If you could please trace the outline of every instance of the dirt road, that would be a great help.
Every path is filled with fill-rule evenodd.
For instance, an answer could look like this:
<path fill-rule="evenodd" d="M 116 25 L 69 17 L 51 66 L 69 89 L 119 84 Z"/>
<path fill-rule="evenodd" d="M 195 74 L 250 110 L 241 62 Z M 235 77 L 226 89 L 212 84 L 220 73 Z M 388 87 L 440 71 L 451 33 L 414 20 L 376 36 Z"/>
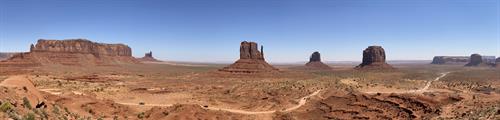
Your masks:
<path fill-rule="evenodd" d="M 271 114 L 276 112 L 280 110 L 264 111 L 248 111 L 236 109 L 220 108 L 216 107 L 206 106 L 200 105 L 201 108 L 209 110 L 217 110 L 230 112 L 235 113 L 251 115 L 260 114 Z M 309 99 L 314 96 L 318 94 L 322 90 L 318 90 L 310 94 L 299 99 L 299 104 L 296 105 L 292 107 L 283 110 L 280 112 L 287 112 L 295 110 L 306 104 Z M 173 106 L 173 104 L 148 104 L 140 105 L 137 103 L 128 103 L 118 102 L 118 104 L 126 105 L 139 106 L 157 106 L 164 107 Z"/>
<path fill-rule="evenodd" d="M 444 77 L 451 72 L 443 72 L 445 73 L 440 73 L 441 75 L 437 77 L 433 80 L 431 80 L 427 81 L 426 85 L 423 87 L 419 89 L 415 90 L 402 91 L 398 91 L 382 92 L 375 92 L 377 91 L 366 92 L 364 92 L 369 94 L 384 93 L 402 93 L 400 94 L 405 93 L 421 93 L 427 91 L 432 84 L 432 82 L 438 81 L 439 80 Z"/>

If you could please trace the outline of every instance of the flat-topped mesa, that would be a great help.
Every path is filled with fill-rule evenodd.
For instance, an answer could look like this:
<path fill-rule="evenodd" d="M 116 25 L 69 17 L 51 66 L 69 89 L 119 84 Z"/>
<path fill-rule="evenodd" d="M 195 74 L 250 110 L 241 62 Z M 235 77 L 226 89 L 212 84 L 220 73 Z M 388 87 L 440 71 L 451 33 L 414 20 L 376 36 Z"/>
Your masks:
<path fill-rule="evenodd" d="M 370 46 L 363 51 L 363 56 L 362 63 L 355 68 L 357 69 L 390 69 L 394 68 L 390 65 L 386 63 L 386 57 L 385 50 L 380 46 Z"/>
<path fill-rule="evenodd" d="M 219 70 L 219 71 L 235 73 L 251 73 L 268 72 L 277 71 L 279 70 L 275 68 L 269 64 L 265 61 L 263 52 L 263 48 L 261 45 L 261 51 L 258 50 L 258 46 L 256 42 L 252 42 L 242 41 L 240 47 L 240 59 L 238 60 L 234 63 L 230 65 Z"/>
<path fill-rule="evenodd" d="M 309 68 L 316 69 L 330 69 L 332 68 L 322 62 L 321 61 L 320 53 L 316 51 L 317 52 L 312 53 L 312 56 L 311 54 L 308 64 L 307 62 L 305 66 Z"/>
<path fill-rule="evenodd" d="M 431 64 L 466 64 L 469 60 L 469 56 L 435 56 L 432 61 Z"/>
<path fill-rule="evenodd" d="M 36 45 L 32 45 L 30 49 L 30 52 L 54 52 L 71 53 L 75 53 L 92 54 L 98 57 L 101 56 L 132 56 L 132 51 L 130 47 L 126 45 L 122 44 L 111 44 L 97 43 L 84 39 L 78 39 L 56 40 L 51 40 L 39 39 Z"/>
<path fill-rule="evenodd" d="M 77 39 L 55 40 L 51 40 L 41 39 L 37 41 L 36 45 L 30 45 L 30 52 L 23 53 L 15 55 L 7 60 L 3 61 L 0 64 L 2 66 L 37 66 L 47 64 L 75 65 L 109 65 L 121 63 L 139 63 L 136 59 L 132 57 L 132 51 L 130 47 L 126 45 L 122 44 L 108 44 L 92 42 L 92 41 L 84 39 Z"/>
<path fill-rule="evenodd" d="M 160 61 L 154 58 L 152 52 L 153 51 L 149 51 L 151 52 L 145 53 L 145 56 L 141 58 L 139 58 L 137 59 L 141 61 L 152 62 L 160 62 Z"/>

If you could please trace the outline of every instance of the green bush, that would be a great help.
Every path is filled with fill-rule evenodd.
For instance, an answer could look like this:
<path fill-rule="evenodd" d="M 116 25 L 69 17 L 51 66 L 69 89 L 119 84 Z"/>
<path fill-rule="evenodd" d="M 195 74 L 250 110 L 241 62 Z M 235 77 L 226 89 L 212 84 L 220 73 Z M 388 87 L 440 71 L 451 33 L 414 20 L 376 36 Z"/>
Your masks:
<path fill-rule="evenodd" d="M 33 113 L 29 113 L 23 117 L 23 120 L 35 120 L 35 114 Z"/>
<path fill-rule="evenodd" d="M 30 103 L 30 102 L 27 97 L 23 97 L 23 104 L 25 108 L 32 109 L 32 107 Z"/>
<path fill-rule="evenodd" d="M 0 105 L 0 111 L 5 112 L 6 112 L 12 109 L 12 104 L 11 103 L 7 101 L 8 102 L 4 102 L 4 103 Z"/>

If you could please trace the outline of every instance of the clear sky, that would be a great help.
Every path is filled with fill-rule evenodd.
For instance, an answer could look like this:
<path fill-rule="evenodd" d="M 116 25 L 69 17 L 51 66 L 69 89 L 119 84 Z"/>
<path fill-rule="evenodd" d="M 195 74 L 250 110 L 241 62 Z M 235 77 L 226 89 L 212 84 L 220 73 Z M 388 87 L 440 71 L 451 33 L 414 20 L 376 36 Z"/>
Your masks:
<path fill-rule="evenodd" d="M 290 62 L 307 61 L 310 54 L 315 51 L 319 51 L 325 61 L 360 61 L 362 57 L 362 50 L 371 45 L 380 45 L 385 48 L 388 60 L 428 60 L 437 55 L 469 55 L 473 53 L 479 53 L 485 55 L 500 55 L 500 0 L 304 0 L 300 1 L 292 0 L 42 0 L 0 0 L 0 52 L 29 51 L 29 45 L 42 38 L 47 39 L 59 39 L 84 38 L 103 43 L 123 43 L 132 47 L 134 56 L 141 57 L 147 52 L 151 50 L 156 57 L 163 60 L 207 62 L 226 62 L 236 60 L 239 56 L 239 43 L 244 40 L 255 41 L 264 46 L 266 60 L 272 62 Z"/>

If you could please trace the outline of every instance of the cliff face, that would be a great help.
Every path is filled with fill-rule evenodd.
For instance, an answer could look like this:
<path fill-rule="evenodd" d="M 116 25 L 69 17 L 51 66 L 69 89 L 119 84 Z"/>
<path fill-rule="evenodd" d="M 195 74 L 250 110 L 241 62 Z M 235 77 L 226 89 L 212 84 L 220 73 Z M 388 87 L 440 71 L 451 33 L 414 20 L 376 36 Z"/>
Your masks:
<path fill-rule="evenodd" d="M 109 44 L 97 43 L 84 39 L 53 40 L 39 39 L 36 45 L 30 45 L 30 52 L 23 53 L 15 55 L 7 60 L 1 62 L 0 66 L 37 66 L 47 64 L 75 65 L 108 65 L 120 63 L 137 63 L 137 60 L 131 56 L 131 48 L 126 45 L 122 44 Z"/>
<path fill-rule="evenodd" d="M 363 51 L 363 56 L 362 63 L 355 68 L 359 69 L 378 69 L 393 68 L 393 67 L 386 63 L 386 57 L 385 50 L 380 46 L 370 46 Z"/>
<path fill-rule="evenodd" d="M 310 59 L 308 63 L 307 62 L 305 66 L 311 69 L 318 69 L 327 70 L 332 68 L 322 62 L 321 61 L 321 57 L 319 52 L 314 52 L 310 57 Z"/>
<path fill-rule="evenodd" d="M 263 47 L 261 47 L 261 51 L 258 50 L 258 46 L 256 42 L 252 42 L 242 41 L 240 47 L 240 59 L 238 60 L 234 63 L 230 65 L 229 66 L 219 70 L 219 71 L 235 73 L 253 73 L 266 72 L 277 71 L 279 70 L 275 68 L 269 64 L 265 61 L 263 51 Z"/>
<path fill-rule="evenodd" d="M 80 39 L 58 40 L 49 40 L 39 39 L 36 45 L 32 45 L 30 49 L 30 52 L 48 52 L 71 53 L 75 53 L 92 54 L 96 56 L 132 56 L 132 51 L 130 47 L 122 44 L 107 44 L 91 42 L 91 41 L 84 39 Z"/>

